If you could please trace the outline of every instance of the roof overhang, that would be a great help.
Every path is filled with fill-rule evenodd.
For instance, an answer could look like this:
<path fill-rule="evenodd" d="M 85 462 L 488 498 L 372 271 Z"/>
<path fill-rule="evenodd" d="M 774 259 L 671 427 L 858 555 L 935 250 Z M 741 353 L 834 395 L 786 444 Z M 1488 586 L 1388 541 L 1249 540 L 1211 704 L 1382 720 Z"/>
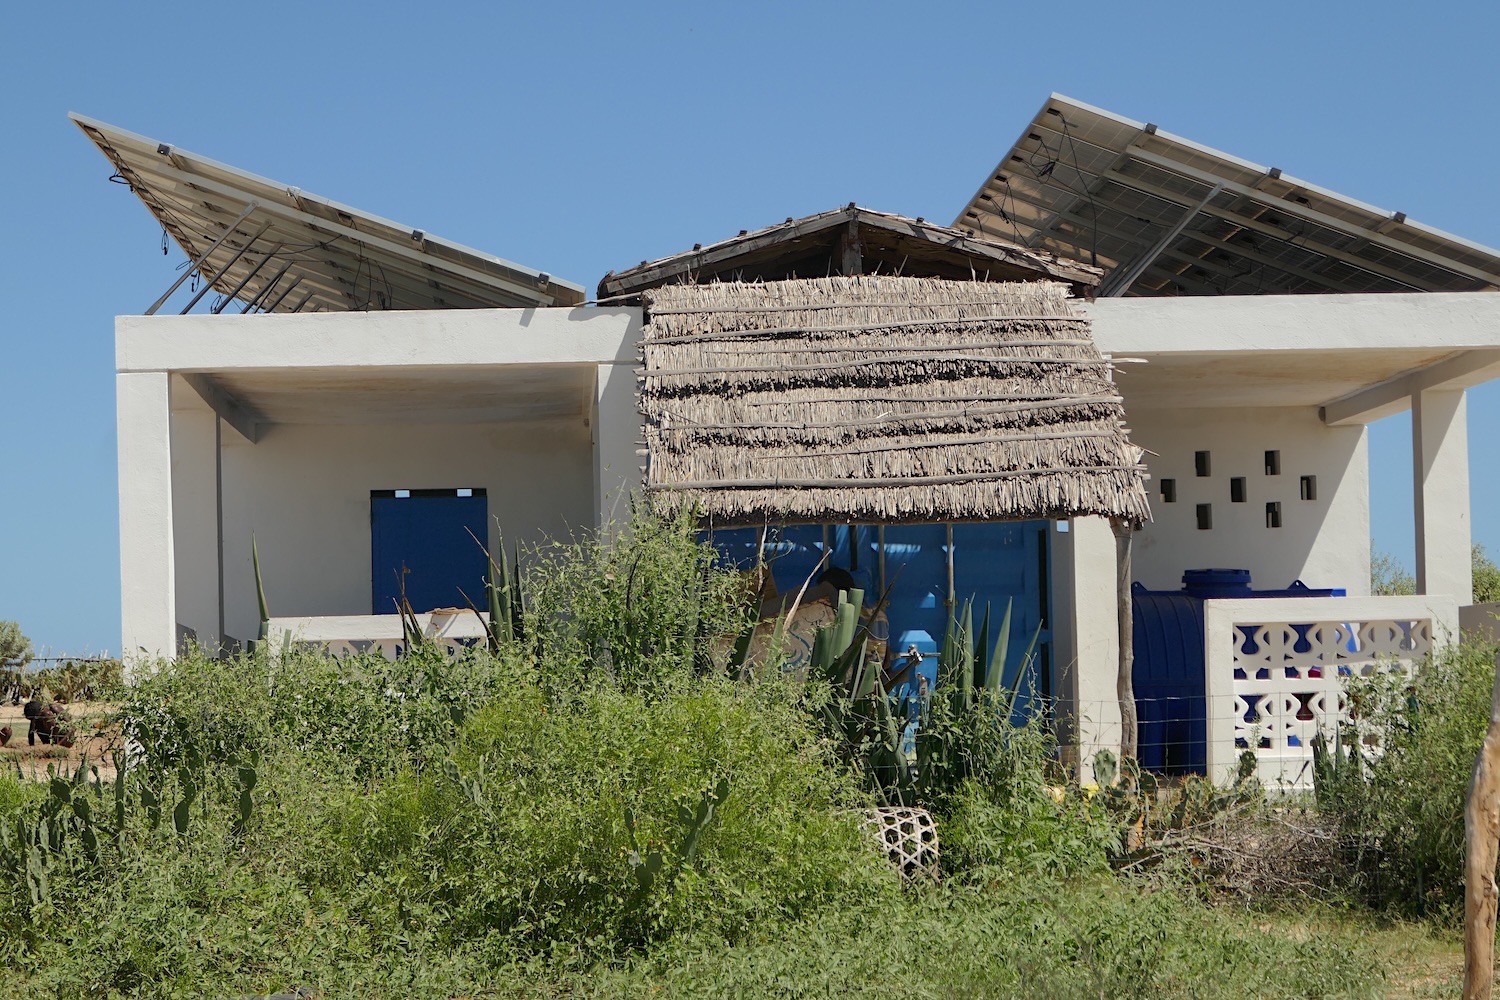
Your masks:
<path fill-rule="evenodd" d="M 1091 317 L 1097 345 L 1117 362 L 1117 380 L 1127 410 L 1246 407 L 1314 407 L 1328 425 L 1365 424 L 1408 408 L 1415 392 L 1467 389 L 1500 376 L 1500 296 L 1485 294 L 1412 294 L 1317 296 L 1206 297 L 1100 299 L 1080 307 Z"/>
<path fill-rule="evenodd" d="M 1382 210 L 1250 162 L 1054 93 L 955 221 L 955 227 L 982 237 L 1014 240 L 1032 248 L 1095 263 L 1109 271 L 1098 291 L 1099 296 L 1394 291 L 1494 291 L 1500 284 L 1500 252 L 1414 222 L 1401 213 Z"/>
<path fill-rule="evenodd" d="M 220 307 L 237 298 L 246 304 L 241 311 L 286 312 L 569 306 L 585 301 L 583 287 L 373 215 L 80 115 L 69 116 L 115 167 L 114 180 L 129 186 L 180 246 L 209 287 L 221 296 Z"/>

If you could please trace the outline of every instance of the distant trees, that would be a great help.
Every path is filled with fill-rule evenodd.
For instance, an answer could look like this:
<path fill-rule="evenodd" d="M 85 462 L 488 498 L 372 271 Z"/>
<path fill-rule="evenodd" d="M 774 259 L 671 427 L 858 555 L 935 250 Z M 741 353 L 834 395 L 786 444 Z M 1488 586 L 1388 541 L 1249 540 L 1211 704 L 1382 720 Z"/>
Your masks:
<path fill-rule="evenodd" d="M 1396 557 L 1386 552 L 1372 551 L 1371 562 L 1371 594 L 1378 596 L 1414 595 L 1416 591 L 1415 578 Z"/>
<path fill-rule="evenodd" d="M 33 657 L 32 642 L 22 633 L 18 623 L 12 621 L 0 620 L 0 666 L 15 667 L 25 666 Z"/>
<path fill-rule="evenodd" d="M 1371 567 L 1371 594 L 1381 596 L 1416 594 L 1416 580 L 1392 554 L 1372 550 Z M 1486 553 L 1482 544 L 1472 545 L 1472 586 L 1474 603 L 1482 603 L 1500 601 L 1500 568 Z"/>
<path fill-rule="evenodd" d="M 1482 545 L 1476 544 L 1473 547 L 1472 575 L 1473 601 L 1477 603 L 1500 601 L 1500 567 L 1486 555 Z"/>

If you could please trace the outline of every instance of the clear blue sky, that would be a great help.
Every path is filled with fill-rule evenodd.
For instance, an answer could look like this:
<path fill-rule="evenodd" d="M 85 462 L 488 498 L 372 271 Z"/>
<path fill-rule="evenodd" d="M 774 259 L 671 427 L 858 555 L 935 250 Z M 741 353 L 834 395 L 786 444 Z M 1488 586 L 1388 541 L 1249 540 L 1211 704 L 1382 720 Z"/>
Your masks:
<path fill-rule="evenodd" d="M 0 300 L 0 618 L 16 619 L 39 646 L 70 654 L 118 648 L 119 622 L 112 317 L 141 311 L 174 279 L 181 254 L 161 255 L 159 228 L 65 115 L 70 109 L 591 286 L 605 272 L 790 217 L 850 203 L 947 222 L 1054 90 L 1493 246 L 1500 246 L 1500 208 L 1489 188 L 1500 152 L 1493 73 L 1500 3 L 1353 3 L 819 3 L 330 3 L 183 4 L 8 3 L 0 15 L 0 179 L 7 199 Z M 1412 562 L 1409 424 L 1403 415 L 1372 429 L 1372 497 L 1376 544 Z M 1500 514 L 1488 500 L 1500 486 L 1500 385 L 1472 391 L 1469 410 L 1475 538 L 1500 552 Z"/>

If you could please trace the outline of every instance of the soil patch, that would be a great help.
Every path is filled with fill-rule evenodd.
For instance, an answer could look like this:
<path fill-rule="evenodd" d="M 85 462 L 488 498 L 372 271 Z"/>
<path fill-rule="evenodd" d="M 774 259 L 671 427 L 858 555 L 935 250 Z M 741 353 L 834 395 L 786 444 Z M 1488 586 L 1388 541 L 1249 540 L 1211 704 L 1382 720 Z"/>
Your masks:
<path fill-rule="evenodd" d="M 24 717 L 22 704 L 0 704 L 0 726 L 9 726 L 13 732 L 7 746 L 0 747 L 0 768 L 32 780 L 46 780 L 50 773 L 66 772 L 72 774 L 84 760 L 96 767 L 102 780 L 114 780 L 113 752 L 120 747 L 120 734 L 108 721 L 116 706 L 105 702 L 79 702 L 66 705 L 77 737 L 72 748 L 43 744 L 38 737 L 34 745 L 27 743 L 29 723 Z"/>

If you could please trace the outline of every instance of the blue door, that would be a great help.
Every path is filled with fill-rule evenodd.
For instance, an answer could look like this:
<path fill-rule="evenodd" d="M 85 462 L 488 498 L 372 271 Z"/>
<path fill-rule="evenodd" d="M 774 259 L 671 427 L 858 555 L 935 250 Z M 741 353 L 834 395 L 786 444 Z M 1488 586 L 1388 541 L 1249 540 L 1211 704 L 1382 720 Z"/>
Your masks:
<path fill-rule="evenodd" d="M 371 491 L 372 613 L 395 614 L 403 575 L 406 596 L 415 613 L 450 607 L 484 606 L 487 562 L 482 546 L 488 536 L 486 491 L 482 489 L 414 490 Z"/>

